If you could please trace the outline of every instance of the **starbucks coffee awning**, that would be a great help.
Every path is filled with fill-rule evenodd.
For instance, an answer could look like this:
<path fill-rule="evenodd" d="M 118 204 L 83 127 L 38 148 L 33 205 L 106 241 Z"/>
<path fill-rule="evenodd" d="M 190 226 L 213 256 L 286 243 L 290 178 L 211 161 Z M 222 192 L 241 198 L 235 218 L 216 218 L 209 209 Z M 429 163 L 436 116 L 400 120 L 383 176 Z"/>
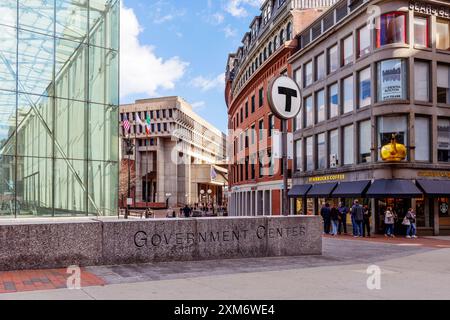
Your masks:
<path fill-rule="evenodd" d="M 339 183 L 339 184 L 332 194 L 332 198 L 337 198 L 342 197 L 340 198 L 353 197 L 363 197 L 365 193 L 368 189 L 371 182 L 372 181 L 366 180 L 362 181 L 355 181 L 343 182 Z"/>
<path fill-rule="evenodd" d="M 450 180 L 417 180 L 417 185 L 423 190 L 427 197 L 433 198 L 446 197 L 450 197 Z"/>
<path fill-rule="evenodd" d="M 388 179 L 384 180 L 375 180 L 369 188 L 366 194 L 366 198 L 418 198 L 423 196 L 423 194 L 413 182 L 409 180 Z"/>
<path fill-rule="evenodd" d="M 288 193 L 288 197 L 304 197 L 311 188 L 313 186 L 310 184 L 307 184 L 303 185 L 294 185 Z"/>
<path fill-rule="evenodd" d="M 311 189 L 307 192 L 307 197 L 312 198 L 328 198 L 337 186 L 337 182 L 332 182 L 334 183 L 325 183 L 317 184 L 313 185 Z"/>

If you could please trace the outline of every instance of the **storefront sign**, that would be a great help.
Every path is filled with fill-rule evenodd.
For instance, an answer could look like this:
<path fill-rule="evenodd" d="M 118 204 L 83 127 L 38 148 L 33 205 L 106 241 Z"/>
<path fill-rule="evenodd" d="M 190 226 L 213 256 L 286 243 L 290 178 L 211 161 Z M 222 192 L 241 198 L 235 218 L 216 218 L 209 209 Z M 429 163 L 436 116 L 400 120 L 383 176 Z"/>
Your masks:
<path fill-rule="evenodd" d="M 450 171 L 419 171 L 418 174 L 419 177 L 429 177 L 446 178 L 450 178 Z"/>
<path fill-rule="evenodd" d="M 311 177 L 307 180 L 310 182 L 325 182 L 332 181 L 343 180 L 345 179 L 345 175 L 343 174 L 340 174 L 336 175 L 332 175 L 316 177 Z"/>
<path fill-rule="evenodd" d="M 411 1 L 409 7 L 409 9 L 419 13 L 438 16 L 436 17 L 450 18 L 450 8 L 431 4 L 422 2 L 420 1 Z"/>
<path fill-rule="evenodd" d="M 402 70 L 402 61 L 399 59 L 392 59 L 392 60 L 381 61 L 381 101 L 389 100 L 402 99 L 403 95 Z"/>

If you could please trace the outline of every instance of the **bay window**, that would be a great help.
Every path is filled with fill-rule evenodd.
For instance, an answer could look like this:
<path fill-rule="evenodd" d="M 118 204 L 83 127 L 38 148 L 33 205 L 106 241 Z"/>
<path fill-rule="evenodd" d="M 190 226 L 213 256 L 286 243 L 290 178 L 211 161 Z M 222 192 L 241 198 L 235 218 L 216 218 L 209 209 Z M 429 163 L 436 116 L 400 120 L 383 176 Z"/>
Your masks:
<path fill-rule="evenodd" d="M 437 49 L 444 50 L 450 50 L 450 21 L 438 19 L 436 23 L 436 45 Z"/>
<path fill-rule="evenodd" d="M 415 120 L 415 161 L 430 161 L 430 122 L 429 118 L 423 117 L 416 117 Z"/>
<path fill-rule="evenodd" d="M 316 115 L 317 123 L 324 121 L 325 121 L 326 117 L 325 102 L 325 91 L 323 90 L 316 92 Z"/>
<path fill-rule="evenodd" d="M 361 108 L 367 106 L 371 104 L 371 71 L 370 67 L 359 72 L 359 107 Z"/>
<path fill-rule="evenodd" d="M 377 31 L 377 47 L 379 47 L 390 44 L 401 43 L 406 43 L 406 14 L 399 12 L 392 12 L 394 13 L 383 14 L 379 19 L 379 25 Z"/>
<path fill-rule="evenodd" d="M 450 118 L 439 118 L 438 121 L 438 161 L 441 162 L 450 162 Z"/>
<path fill-rule="evenodd" d="M 381 157 L 381 148 L 386 145 L 391 144 L 392 136 L 395 135 L 397 143 L 404 144 L 408 149 L 408 122 L 406 116 L 384 116 L 378 118 L 377 126 L 378 138 L 378 160 L 382 160 Z"/>
<path fill-rule="evenodd" d="M 429 22 L 428 18 L 419 16 L 415 16 L 414 19 L 414 44 L 417 46 L 428 47 L 429 45 Z"/>
<path fill-rule="evenodd" d="M 372 121 L 368 120 L 367 121 L 363 121 L 359 123 L 359 162 L 362 163 L 367 163 L 371 162 L 371 122 Z"/>
<path fill-rule="evenodd" d="M 414 92 L 415 96 L 415 100 L 424 101 L 430 101 L 430 63 L 423 61 L 415 61 L 414 67 L 415 79 L 414 83 L 415 85 Z"/>
<path fill-rule="evenodd" d="M 377 80 L 378 96 L 378 101 L 384 101 L 393 100 L 406 99 L 407 93 L 407 70 L 405 61 L 401 59 L 391 59 L 382 61 L 377 64 L 378 74 Z"/>
<path fill-rule="evenodd" d="M 350 125 L 343 128 L 343 135 L 344 141 L 343 139 L 344 151 L 343 157 L 344 161 L 343 164 L 346 165 L 350 165 L 354 163 L 354 138 L 353 125 Z"/>

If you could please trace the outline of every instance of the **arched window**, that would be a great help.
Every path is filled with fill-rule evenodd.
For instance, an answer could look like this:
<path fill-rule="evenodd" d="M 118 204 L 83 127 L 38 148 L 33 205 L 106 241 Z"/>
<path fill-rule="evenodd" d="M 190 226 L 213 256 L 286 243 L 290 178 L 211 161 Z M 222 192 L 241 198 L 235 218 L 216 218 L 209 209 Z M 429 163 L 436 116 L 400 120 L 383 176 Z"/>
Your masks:
<path fill-rule="evenodd" d="M 273 44 L 274 42 L 274 50 L 276 50 L 278 46 L 278 40 L 276 35 L 274 38 Z"/>
<path fill-rule="evenodd" d="M 273 46 L 272 42 L 269 42 L 269 47 L 268 45 L 269 51 L 269 56 L 272 54 L 273 50 Z"/>
<path fill-rule="evenodd" d="M 255 65 L 257 69 L 259 67 L 258 62 L 258 56 L 255 60 Z"/>
<path fill-rule="evenodd" d="M 280 32 L 279 36 L 280 38 L 280 46 L 282 46 L 285 41 L 284 38 L 284 30 L 283 28 Z"/>
<path fill-rule="evenodd" d="M 259 54 L 259 59 L 261 65 L 263 63 L 263 59 L 262 52 Z"/>
<path fill-rule="evenodd" d="M 267 48 L 264 48 L 264 62 L 267 58 Z"/>
<path fill-rule="evenodd" d="M 287 41 L 291 40 L 292 38 L 292 25 L 290 21 L 287 26 L 286 33 Z"/>

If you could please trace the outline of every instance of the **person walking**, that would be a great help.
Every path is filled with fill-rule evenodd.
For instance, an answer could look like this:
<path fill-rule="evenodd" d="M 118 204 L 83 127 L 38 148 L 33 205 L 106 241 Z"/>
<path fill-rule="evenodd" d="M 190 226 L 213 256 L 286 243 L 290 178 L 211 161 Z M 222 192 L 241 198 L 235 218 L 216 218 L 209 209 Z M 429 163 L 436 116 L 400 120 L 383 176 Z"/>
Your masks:
<path fill-rule="evenodd" d="M 323 219 L 324 231 L 325 234 L 329 234 L 330 230 L 330 226 L 331 220 L 330 219 L 331 212 L 329 207 L 329 203 L 325 203 L 324 207 L 323 205 L 320 213 Z"/>
<path fill-rule="evenodd" d="M 355 200 L 352 209 L 352 214 L 354 218 L 354 221 L 355 233 L 354 237 L 362 237 L 362 232 L 364 215 L 362 206 L 360 205 L 358 200 Z"/>
<path fill-rule="evenodd" d="M 333 205 L 330 211 L 331 226 L 332 228 L 331 234 L 335 237 L 338 233 L 339 217 L 339 212 L 335 205 Z"/>
<path fill-rule="evenodd" d="M 346 233 L 347 235 L 347 217 L 348 209 L 343 202 L 340 202 L 338 209 L 339 213 L 339 217 L 338 234 L 341 234 L 342 229 L 345 235 Z"/>
<path fill-rule="evenodd" d="M 363 237 L 366 237 L 366 233 L 367 231 L 367 236 L 370 237 L 370 224 L 371 212 L 368 206 L 369 205 L 365 205 L 363 211 Z"/>
<path fill-rule="evenodd" d="M 394 214 L 391 207 L 388 207 L 384 214 L 385 232 L 385 237 L 394 237 L 394 222 L 395 224 Z"/>
<path fill-rule="evenodd" d="M 407 213 L 405 217 L 404 223 L 407 226 L 406 238 L 417 238 L 416 233 L 416 214 L 414 210 L 415 209 L 410 208 Z M 406 222 L 407 220 L 407 223 L 405 223 Z"/>
<path fill-rule="evenodd" d="M 189 218 L 191 213 L 191 208 L 186 204 L 184 208 L 183 207 L 183 211 L 185 218 Z"/>

